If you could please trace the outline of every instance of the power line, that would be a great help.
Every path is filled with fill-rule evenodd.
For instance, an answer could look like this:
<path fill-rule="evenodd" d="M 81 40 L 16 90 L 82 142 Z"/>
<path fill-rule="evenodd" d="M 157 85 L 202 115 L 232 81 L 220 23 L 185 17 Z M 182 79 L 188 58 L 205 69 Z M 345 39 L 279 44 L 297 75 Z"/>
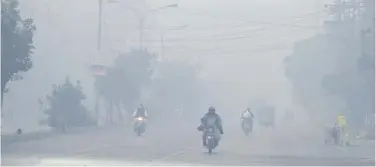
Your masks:
<path fill-rule="evenodd" d="M 242 20 L 235 17 L 229 17 L 217 16 L 210 14 L 201 12 L 194 12 L 188 11 L 183 9 L 186 13 L 191 14 L 197 15 L 210 17 L 216 19 L 223 19 L 230 20 L 234 21 L 234 20 L 243 22 L 245 26 L 246 25 L 251 24 L 266 25 L 282 26 L 293 27 L 312 28 L 317 28 L 317 26 L 307 26 L 299 25 L 274 23 L 272 22 L 259 21 L 249 20 Z M 302 18 L 313 15 L 318 15 L 323 13 L 325 12 L 310 12 L 312 13 L 307 13 L 298 15 L 296 16 L 290 17 L 287 19 L 293 19 Z M 239 25 L 234 26 L 236 27 L 244 25 L 243 24 Z"/>
<path fill-rule="evenodd" d="M 181 51 L 185 51 L 183 52 L 187 51 L 202 52 L 206 52 L 219 51 L 223 51 L 222 49 L 225 47 L 215 46 L 214 47 L 207 49 L 209 48 L 201 49 L 189 49 L 182 47 L 168 47 L 171 48 L 167 50 L 174 51 L 172 50 Z M 259 45 L 255 46 L 257 47 L 252 47 L 250 48 L 255 48 L 256 50 L 264 48 L 269 48 L 270 44 L 264 44 L 266 43 Z M 293 42 L 289 42 L 283 41 L 285 42 L 280 42 L 276 44 L 271 44 L 274 46 L 276 45 L 280 46 L 282 44 L 288 44 Z"/>
<path fill-rule="evenodd" d="M 239 31 L 231 33 L 224 33 L 210 36 L 202 37 L 205 38 L 222 37 L 232 35 L 245 34 L 249 33 L 262 32 L 266 30 L 268 30 L 272 28 L 275 28 L 273 27 L 263 27 L 261 28 L 251 30 Z M 311 27 L 316 29 L 318 27 Z M 297 22 L 293 22 L 296 23 L 301 21 L 295 21 Z"/>
<path fill-rule="evenodd" d="M 192 52 L 196 52 L 208 54 L 206 52 L 221 52 L 219 53 L 211 53 L 207 55 L 209 56 L 211 55 L 215 56 L 221 53 L 225 55 L 234 55 L 246 53 L 252 54 L 257 53 L 261 53 L 277 51 L 286 50 L 291 49 L 285 46 L 287 45 L 284 43 L 280 43 L 278 46 L 278 44 L 267 47 L 257 47 L 253 49 L 247 50 L 242 50 L 226 51 L 222 49 L 218 48 L 209 49 L 203 50 L 188 50 L 190 49 L 183 50 L 184 52 L 182 53 L 187 53 L 191 54 Z"/>
<path fill-rule="evenodd" d="M 251 35 L 246 35 L 233 37 L 215 38 L 206 38 L 198 39 L 182 38 L 170 39 L 164 41 L 166 42 L 203 42 L 220 41 L 228 41 L 232 40 L 247 39 L 255 37 L 258 34 L 249 34 Z M 145 42 L 160 42 L 157 40 L 149 40 Z M 258 31 L 262 31 L 270 28 L 262 28 L 264 29 L 255 30 L 254 32 Z"/>
<path fill-rule="evenodd" d="M 205 27 L 196 27 L 194 28 L 190 27 L 185 30 L 209 30 L 221 28 L 227 29 L 230 28 L 238 28 L 253 27 L 263 25 L 269 25 L 286 27 L 290 27 L 307 28 L 318 28 L 318 26 L 314 26 L 298 25 L 293 24 L 289 23 L 277 23 L 273 22 L 257 21 L 246 21 L 242 20 L 242 22 L 244 23 L 231 25 L 227 24 L 221 24 Z M 309 13 L 301 15 L 288 18 L 289 19 L 303 19 L 313 15 L 318 15 L 323 13 L 324 12 L 320 12 L 316 13 Z M 149 28 L 145 28 L 148 30 L 161 30 L 163 29 Z"/>
<path fill-rule="evenodd" d="M 244 39 L 252 37 L 255 37 L 253 36 L 243 36 L 237 37 L 223 38 L 209 39 L 211 38 L 227 36 L 232 35 L 250 33 L 259 32 L 271 29 L 272 28 L 274 28 L 274 26 L 269 26 L 271 27 L 265 27 L 254 30 L 248 31 L 250 30 L 239 32 L 231 33 L 227 33 L 216 35 L 209 36 L 197 39 L 187 38 L 182 38 L 168 39 L 165 41 L 175 42 L 190 41 L 194 42 L 195 41 L 200 41 L 227 40 L 240 39 Z M 293 27 L 306 28 L 311 29 L 315 29 L 321 28 L 316 26 L 311 26 L 295 25 L 293 24 L 300 22 L 300 19 L 299 21 L 295 21 L 289 24 L 281 24 L 284 25 L 289 25 Z M 306 16 L 314 14 L 315 13 L 310 13 L 308 14 L 300 15 L 300 18 L 305 18 L 302 16 Z M 149 42 L 153 42 L 153 40 L 148 40 Z M 241 25 L 236 25 L 239 26 Z M 297 17 L 296 15 L 295 17 Z M 247 24 L 249 24 L 248 22 Z M 246 25 L 245 23 L 244 25 Z"/>
<path fill-rule="evenodd" d="M 222 37 L 231 36 L 239 34 L 239 35 L 244 34 L 251 33 L 260 32 L 274 28 L 276 27 L 274 26 L 286 26 L 302 28 L 314 29 L 321 28 L 316 26 L 294 25 L 297 23 L 301 21 L 302 20 L 298 20 L 291 23 L 277 24 L 276 23 L 264 22 L 256 21 L 242 21 L 245 23 L 234 25 L 230 25 L 230 27 L 242 27 L 255 26 L 254 22 L 258 24 L 255 25 L 264 25 L 262 24 L 274 25 L 269 27 L 264 27 L 256 29 L 248 30 L 240 32 L 226 33 L 209 36 L 197 39 L 191 38 L 183 38 L 167 39 L 164 41 L 169 42 L 202 42 L 209 41 L 207 42 L 214 41 L 221 41 L 226 40 L 224 41 L 230 40 L 245 39 L 250 38 L 255 36 L 255 34 L 252 35 L 232 37 L 222 38 L 215 38 L 218 37 Z M 306 18 L 309 16 L 316 15 L 314 14 L 318 14 L 321 12 L 318 12 L 314 13 L 309 13 L 298 15 L 290 18 Z M 159 40 L 148 40 L 144 42 L 159 42 Z M 202 13 L 201 13 L 201 15 L 207 15 Z M 191 30 L 189 27 L 187 30 Z"/>
<path fill-rule="evenodd" d="M 242 39 L 248 39 L 254 37 L 256 34 L 247 35 L 239 36 L 234 37 L 232 35 L 240 34 L 251 33 L 259 32 L 273 28 L 275 28 L 275 26 L 271 26 L 269 27 L 265 27 L 257 29 L 254 29 L 250 31 L 249 30 L 241 32 L 230 33 L 226 33 L 222 34 L 209 36 L 202 38 L 197 39 L 187 38 L 182 38 L 168 39 L 164 41 L 166 42 L 204 42 L 223 41 L 228 41 Z M 316 13 L 309 13 L 305 14 L 292 17 L 293 18 L 306 18 L 311 15 L 318 14 Z M 247 26 L 248 24 L 248 27 L 250 23 L 246 22 L 242 24 L 232 25 L 230 25 L 236 27 Z M 300 25 L 297 27 L 303 27 L 311 29 L 312 28 L 317 28 L 319 27 L 309 26 L 300 26 Z M 145 42 L 158 42 L 159 44 L 159 40 L 149 40 Z M 218 37 L 228 36 L 231 35 L 232 37 L 222 38 L 215 38 Z M 294 23 L 289 25 L 297 26 L 292 24 L 294 24 L 298 22 L 300 22 L 300 20 L 298 21 L 291 22 Z M 249 21 L 252 22 L 254 21 Z"/>

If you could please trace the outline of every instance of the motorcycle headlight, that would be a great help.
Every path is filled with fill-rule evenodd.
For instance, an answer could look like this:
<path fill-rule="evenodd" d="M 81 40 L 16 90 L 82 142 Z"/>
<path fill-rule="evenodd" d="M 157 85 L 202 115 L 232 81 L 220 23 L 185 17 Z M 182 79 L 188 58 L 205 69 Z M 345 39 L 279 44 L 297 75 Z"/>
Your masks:
<path fill-rule="evenodd" d="M 144 119 L 142 117 L 138 117 L 137 120 L 142 121 Z"/>

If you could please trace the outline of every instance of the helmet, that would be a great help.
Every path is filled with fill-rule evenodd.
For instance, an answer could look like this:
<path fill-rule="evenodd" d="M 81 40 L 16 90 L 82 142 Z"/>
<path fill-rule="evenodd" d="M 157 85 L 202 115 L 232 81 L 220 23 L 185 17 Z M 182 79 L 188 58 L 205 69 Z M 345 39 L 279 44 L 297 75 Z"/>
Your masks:
<path fill-rule="evenodd" d="M 215 108 L 211 106 L 211 108 L 210 106 L 208 110 L 209 112 L 210 113 L 215 113 Z"/>

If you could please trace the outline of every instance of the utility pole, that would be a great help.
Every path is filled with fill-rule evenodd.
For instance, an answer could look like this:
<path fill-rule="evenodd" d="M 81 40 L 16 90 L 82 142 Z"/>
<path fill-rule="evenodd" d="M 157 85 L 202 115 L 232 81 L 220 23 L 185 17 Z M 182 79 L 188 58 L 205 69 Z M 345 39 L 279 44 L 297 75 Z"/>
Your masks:
<path fill-rule="evenodd" d="M 362 64 L 361 65 L 366 71 L 371 70 L 372 70 L 372 62 L 368 62 L 370 61 L 370 53 L 367 53 L 368 49 L 366 45 L 367 43 L 367 36 L 370 32 L 370 28 L 365 28 L 367 29 L 362 29 L 360 33 L 360 47 L 361 57 L 360 59 Z M 369 126 L 372 121 L 371 121 L 373 113 L 374 107 L 372 107 L 371 110 L 367 109 L 365 115 L 366 125 Z M 364 77 L 367 79 L 367 76 Z"/>
<path fill-rule="evenodd" d="M 102 30 L 102 12 L 103 4 L 103 0 L 98 0 L 99 5 L 98 20 L 98 29 L 97 44 L 97 50 L 100 51 L 101 47 L 101 42 L 102 32 L 101 34 Z"/>
<path fill-rule="evenodd" d="M 103 0 L 98 0 L 98 8 L 99 6 L 98 15 L 98 23 L 97 46 L 98 55 L 100 55 L 101 46 L 102 28 L 102 16 Z M 94 116 L 96 120 L 98 127 L 99 125 L 99 104 L 100 96 L 98 90 L 94 90 L 95 92 L 95 104 L 94 108 L 95 112 L 95 116 Z M 96 77 L 95 79 L 97 83 L 99 79 L 99 77 L 98 76 L 94 76 Z M 95 57 L 94 60 L 96 60 Z"/>

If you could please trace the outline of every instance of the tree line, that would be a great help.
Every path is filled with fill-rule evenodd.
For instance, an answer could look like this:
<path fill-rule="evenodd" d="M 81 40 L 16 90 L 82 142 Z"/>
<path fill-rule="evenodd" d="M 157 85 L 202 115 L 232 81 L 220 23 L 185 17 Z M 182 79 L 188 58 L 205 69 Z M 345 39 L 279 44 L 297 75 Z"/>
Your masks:
<path fill-rule="evenodd" d="M 294 94 L 297 103 L 302 105 L 307 111 L 313 115 L 326 117 L 328 121 L 334 121 L 337 114 L 343 114 L 347 116 L 352 127 L 357 128 L 363 127 L 374 115 L 375 110 L 374 106 L 375 100 L 374 96 L 375 74 L 375 25 L 375 0 L 337 0 L 332 4 L 325 5 L 326 10 L 329 20 L 324 23 L 324 32 L 318 34 L 308 39 L 296 42 L 293 54 L 286 58 L 285 62 L 286 68 L 286 75 L 293 84 Z"/>
<path fill-rule="evenodd" d="M 157 55 L 145 49 L 134 49 L 125 53 L 120 53 L 114 61 L 113 65 L 106 67 L 106 71 L 105 75 L 97 76 L 94 85 L 98 94 L 105 104 L 106 120 L 109 124 L 113 123 L 115 114 L 120 121 L 124 121 L 126 116 L 136 107 L 141 103 L 145 103 L 154 109 L 150 114 L 155 116 L 170 112 L 175 109 L 195 110 L 194 106 L 198 106 L 203 96 L 202 88 L 203 84 L 198 77 L 199 73 L 195 65 L 171 61 L 167 62 L 161 62 L 157 61 Z M 22 74 L 33 68 L 33 51 L 36 49 L 33 44 L 34 33 L 37 31 L 36 26 L 32 18 L 21 18 L 17 0 L 2 0 L 1 5 L 2 31 L 1 29 L 2 47 L 1 55 L 2 61 L 2 76 L 1 80 L 2 90 L 2 96 L 9 91 L 7 85 L 9 82 L 22 79 Z M 72 127 L 83 126 L 89 126 L 97 124 L 96 115 L 89 111 L 86 106 L 81 103 L 87 98 L 82 89 L 82 85 L 78 80 L 75 86 L 67 76 L 65 82 L 54 84 L 50 93 L 45 98 L 39 99 L 40 109 L 46 116 L 46 120 L 41 120 L 44 124 L 62 131 Z"/>

